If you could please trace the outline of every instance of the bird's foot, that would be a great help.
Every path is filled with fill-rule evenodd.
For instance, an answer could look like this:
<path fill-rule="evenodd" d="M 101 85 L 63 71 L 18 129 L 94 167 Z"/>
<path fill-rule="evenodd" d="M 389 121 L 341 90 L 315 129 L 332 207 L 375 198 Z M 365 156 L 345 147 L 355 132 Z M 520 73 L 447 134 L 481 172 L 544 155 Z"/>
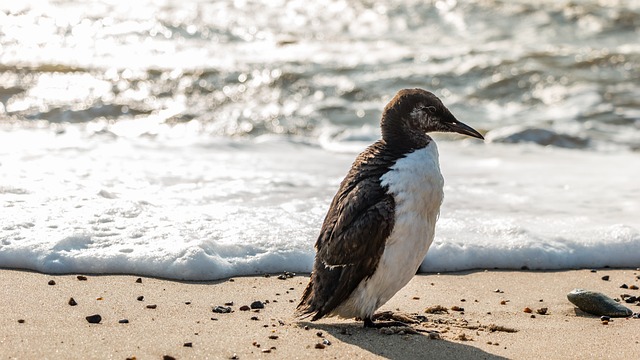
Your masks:
<path fill-rule="evenodd" d="M 393 321 L 400 322 L 408 324 L 415 324 L 423 322 L 427 319 L 426 318 L 417 314 L 411 314 L 402 312 L 385 311 L 374 314 L 372 317 L 372 320 L 378 320 Z"/>
<path fill-rule="evenodd" d="M 374 328 L 378 329 L 392 327 L 409 327 L 409 325 L 403 322 L 399 321 L 391 321 L 375 322 L 370 318 L 365 318 L 364 321 L 364 327 L 367 328 Z"/>

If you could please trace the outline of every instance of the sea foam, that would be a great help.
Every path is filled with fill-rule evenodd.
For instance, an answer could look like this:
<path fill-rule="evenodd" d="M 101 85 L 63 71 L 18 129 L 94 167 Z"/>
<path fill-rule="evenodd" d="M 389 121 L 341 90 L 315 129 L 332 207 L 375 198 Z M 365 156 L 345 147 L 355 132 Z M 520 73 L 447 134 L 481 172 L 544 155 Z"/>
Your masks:
<path fill-rule="evenodd" d="M 0 199 L 2 206 L 0 221 L 0 266 L 54 273 L 125 273 L 174 279 L 203 280 L 285 271 L 310 272 L 314 255 L 313 246 L 332 197 L 357 152 L 331 152 L 316 145 L 293 142 L 288 138 L 276 137 L 237 141 L 204 136 L 184 139 L 182 144 L 175 139 L 113 138 L 106 135 L 89 135 L 71 129 L 64 133 L 42 130 L 0 132 Z M 445 181 L 445 197 L 434 242 L 420 270 L 429 272 L 474 269 L 553 269 L 638 266 L 640 250 L 640 184 L 640 168 L 628 165 L 640 161 L 638 153 L 600 153 L 529 146 L 440 141 L 441 166 Z"/>

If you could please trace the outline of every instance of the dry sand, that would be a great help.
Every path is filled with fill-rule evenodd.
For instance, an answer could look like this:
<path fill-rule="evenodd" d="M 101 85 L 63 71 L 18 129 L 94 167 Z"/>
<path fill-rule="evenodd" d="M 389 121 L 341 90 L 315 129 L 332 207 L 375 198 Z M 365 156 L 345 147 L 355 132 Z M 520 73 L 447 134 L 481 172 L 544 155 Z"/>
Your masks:
<path fill-rule="evenodd" d="M 591 359 L 600 358 L 631 359 L 640 357 L 640 319 L 617 318 L 605 325 L 597 317 L 583 313 L 566 300 L 566 294 L 575 287 L 600 291 L 612 297 L 625 293 L 640 296 L 640 291 L 620 288 L 621 283 L 640 285 L 640 271 L 601 269 L 594 273 L 588 270 L 548 272 L 518 271 L 485 271 L 418 275 L 381 310 L 391 310 L 424 315 L 428 321 L 412 326 L 417 330 L 439 330 L 441 339 L 430 339 L 427 333 L 386 335 L 375 329 L 362 329 L 360 321 L 328 319 L 313 323 L 294 319 L 292 313 L 308 278 L 300 275 L 282 281 L 276 277 L 244 277 L 204 283 L 182 282 L 143 277 L 141 283 L 136 282 L 138 276 L 120 275 L 87 276 L 87 280 L 78 280 L 76 275 L 49 275 L 24 271 L 0 270 L 0 359 L 127 359 L 161 359 L 166 355 L 178 359 L 230 359 L 234 354 L 240 359 L 347 359 L 354 358 L 427 359 Z M 241 311 L 240 307 L 258 300 L 268 302 L 262 310 Z M 212 313 L 212 306 L 233 302 L 231 314 Z M 448 308 L 448 314 L 427 314 L 424 309 L 438 305 Z M 102 315 L 100 324 L 89 324 L 85 317 L 96 314 Z M 325 339 L 331 343 L 320 350 L 315 346 Z M 640 312 L 640 305 L 625 304 L 635 312 Z M 548 308 L 546 315 L 535 314 L 539 308 Z M 464 312 L 449 310 L 454 306 L 464 308 Z M 522 311 L 526 306 L 533 310 L 533 314 Z M 73 296 L 77 306 L 67 304 Z M 609 275 L 609 281 L 602 281 L 603 275 Z M 130 323 L 120 324 L 121 319 L 127 319 Z M 56 285 L 47 285 L 51 279 Z"/>

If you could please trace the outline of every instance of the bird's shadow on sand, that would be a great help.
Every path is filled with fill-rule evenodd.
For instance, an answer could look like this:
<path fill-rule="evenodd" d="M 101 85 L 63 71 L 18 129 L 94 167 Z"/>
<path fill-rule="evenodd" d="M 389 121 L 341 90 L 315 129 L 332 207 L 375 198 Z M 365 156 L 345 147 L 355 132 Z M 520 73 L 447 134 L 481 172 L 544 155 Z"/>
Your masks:
<path fill-rule="evenodd" d="M 390 359 L 485 359 L 498 360 L 507 358 L 495 355 L 469 345 L 449 341 L 442 339 L 430 339 L 427 334 L 400 335 L 386 335 L 375 329 L 364 329 L 361 324 L 323 324 L 307 322 L 299 322 L 299 327 L 307 326 L 311 329 L 323 331 L 331 335 L 342 342 L 356 346 L 373 354 Z"/>

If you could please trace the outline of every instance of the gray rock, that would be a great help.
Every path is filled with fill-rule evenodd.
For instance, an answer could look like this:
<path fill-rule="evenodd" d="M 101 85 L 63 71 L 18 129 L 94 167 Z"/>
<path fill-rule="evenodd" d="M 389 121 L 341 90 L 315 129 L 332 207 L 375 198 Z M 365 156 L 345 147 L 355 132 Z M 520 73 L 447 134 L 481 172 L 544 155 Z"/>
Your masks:
<path fill-rule="evenodd" d="M 609 297 L 601 293 L 582 289 L 575 289 L 567 294 L 567 299 L 581 310 L 594 315 L 616 317 L 628 317 L 633 314 L 632 310 L 620 304 Z"/>
<path fill-rule="evenodd" d="M 510 127 L 499 128 L 488 132 L 485 137 L 488 142 L 503 143 L 515 143 L 532 142 L 540 145 L 549 146 L 578 149 L 576 148 L 586 148 L 589 144 L 589 140 L 571 135 L 559 133 L 551 130 L 539 128 L 533 128 L 522 126 L 508 126 Z"/>

